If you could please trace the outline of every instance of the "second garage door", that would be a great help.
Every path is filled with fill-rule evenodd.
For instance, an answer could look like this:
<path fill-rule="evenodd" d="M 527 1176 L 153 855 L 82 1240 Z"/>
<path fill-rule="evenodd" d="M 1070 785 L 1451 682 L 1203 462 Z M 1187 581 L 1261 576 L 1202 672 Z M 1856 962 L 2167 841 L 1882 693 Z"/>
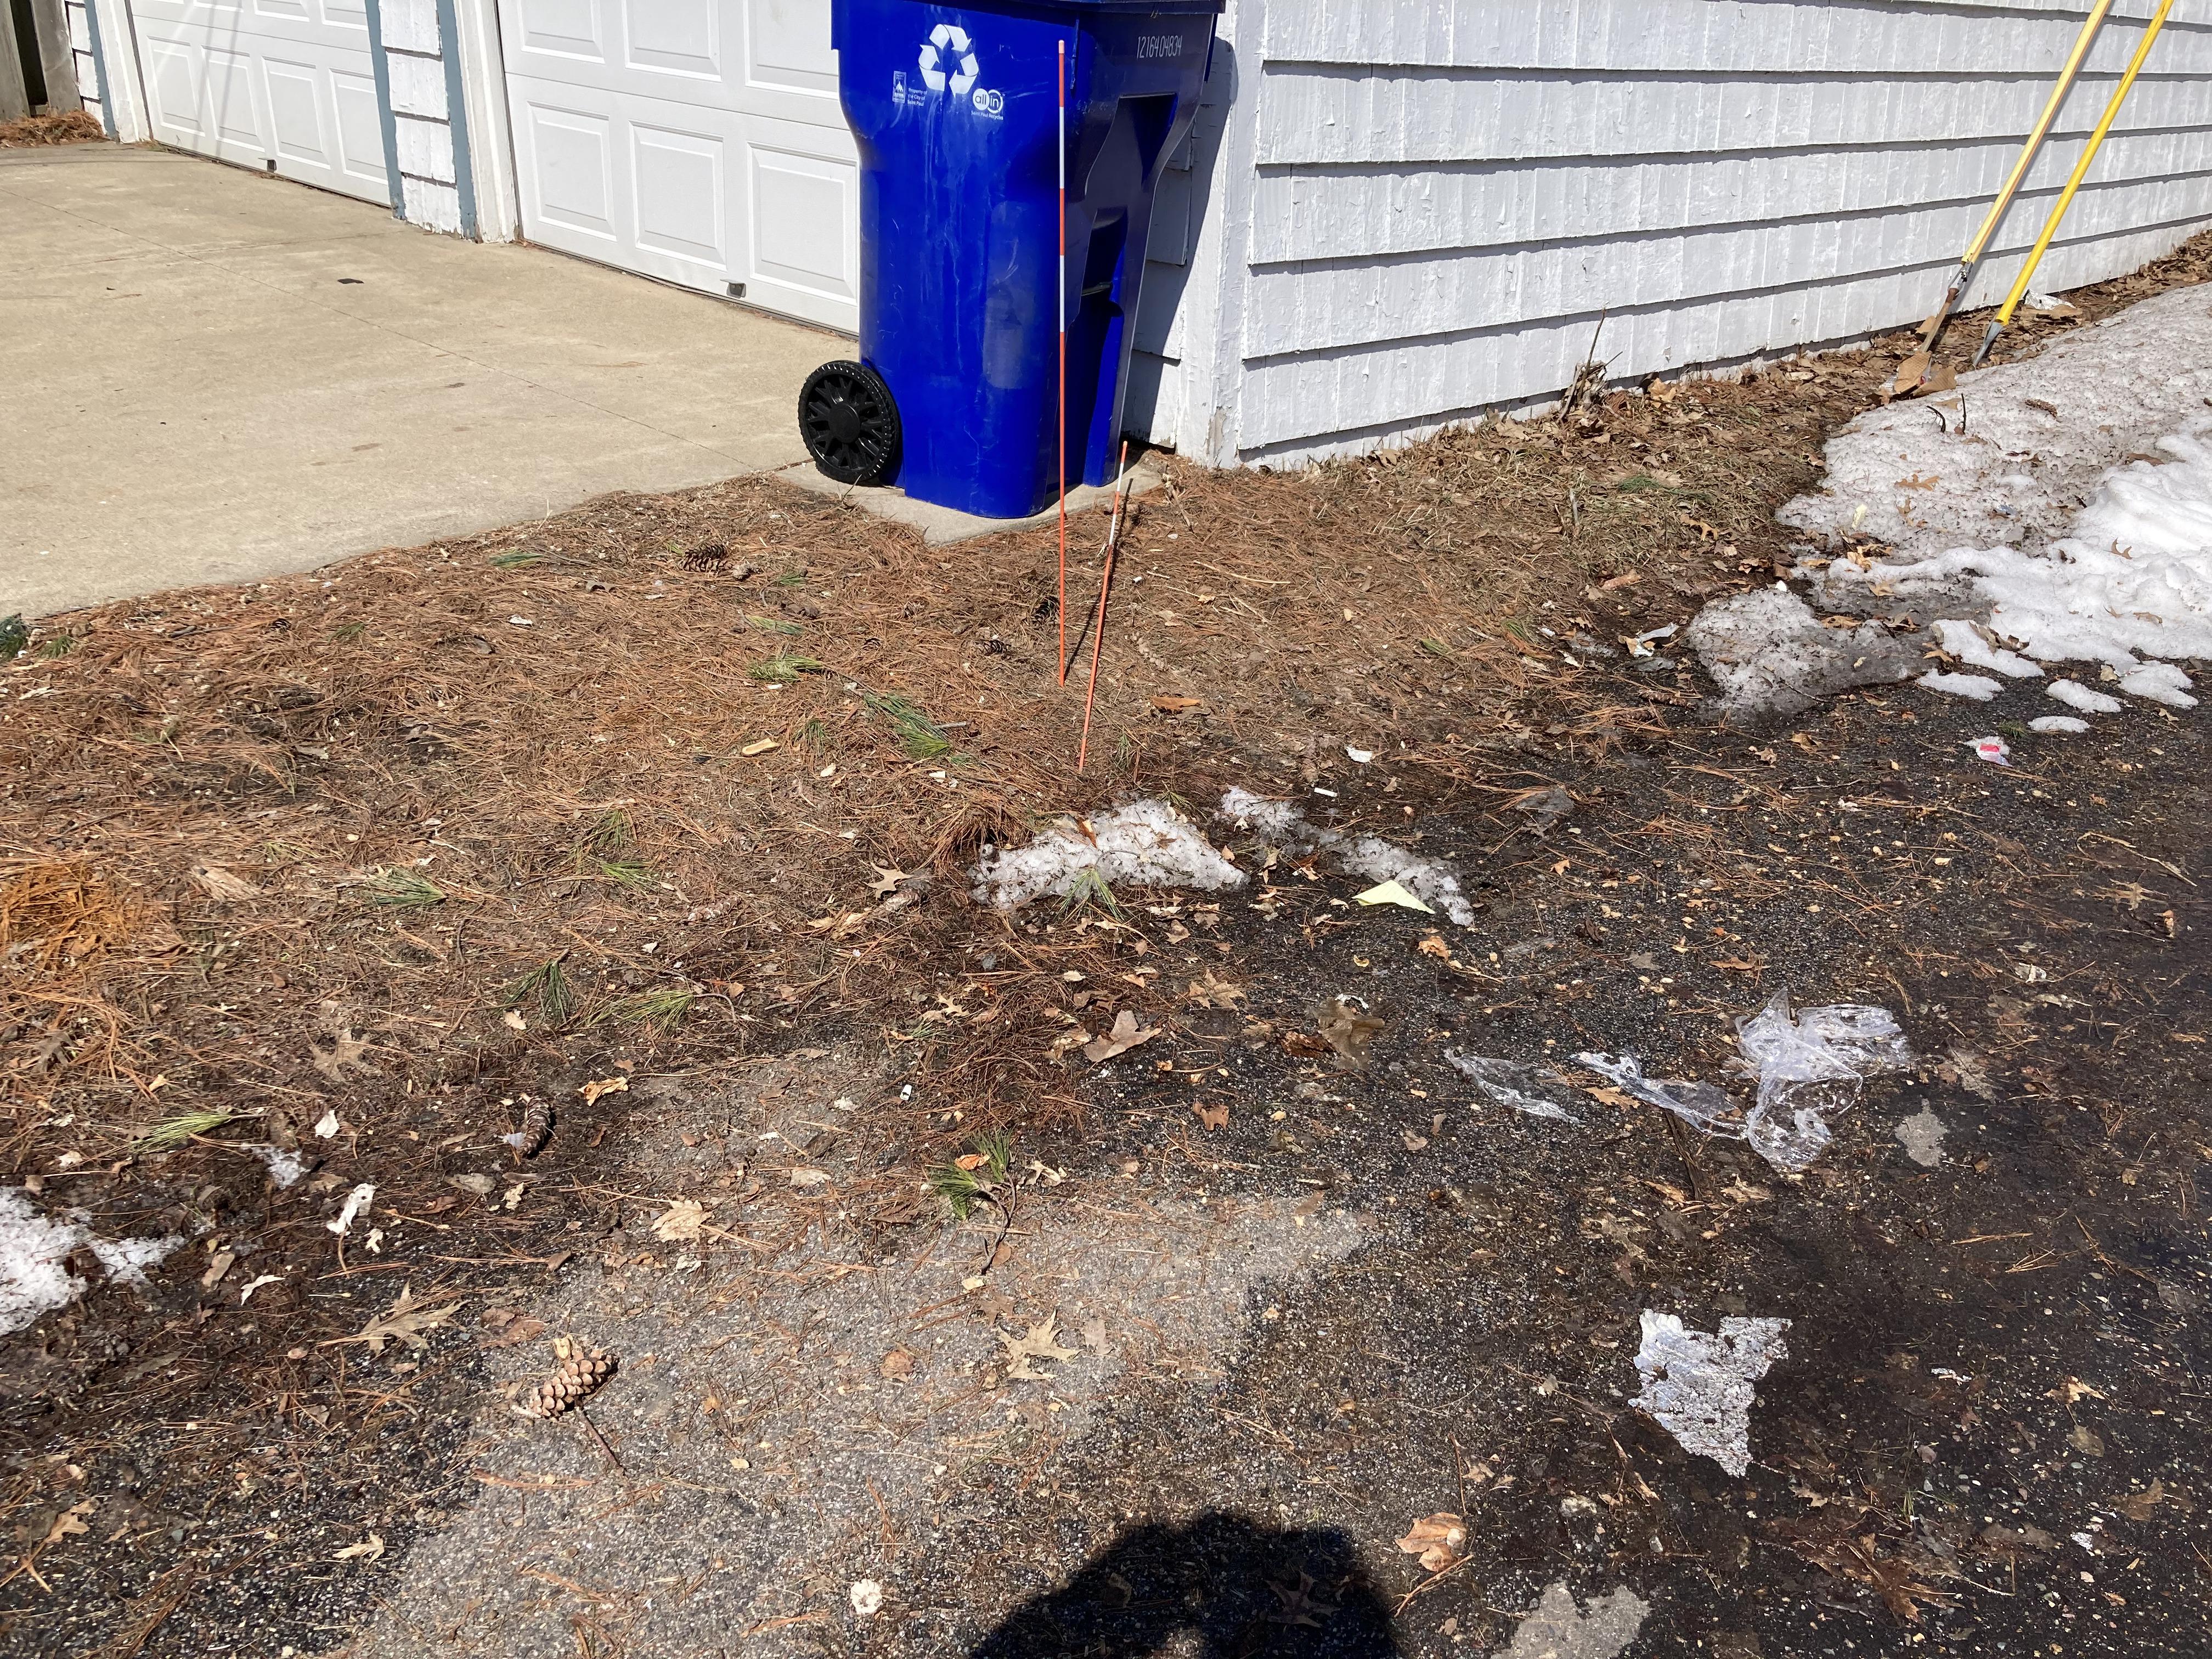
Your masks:
<path fill-rule="evenodd" d="M 830 0 L 499 0 L 525 236 L 544 245 L 843 330 L 857 326 L 858 157 L 836 99 L 836 62 L 830 46 Z"/>
<path fill-rule="evenodd" d="M 366 12 L 359 0 L 135 0 L 131 14 L 155 137 L 165 144 L 386 204 L 392 196 L 369 52 Z"/>

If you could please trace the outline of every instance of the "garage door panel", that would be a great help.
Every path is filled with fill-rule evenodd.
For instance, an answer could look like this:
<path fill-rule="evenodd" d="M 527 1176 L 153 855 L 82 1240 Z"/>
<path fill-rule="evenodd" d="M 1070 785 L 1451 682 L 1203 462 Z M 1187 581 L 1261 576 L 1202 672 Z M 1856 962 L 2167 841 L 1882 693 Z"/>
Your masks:
<path fill-rule="evenodd" d="M 383 204 L 391 199 L 363 11 L 351 0 L 249 0 L 247 4 L 214 6 L 191 0 L 132 0 L 136 30 L 158 139 L 178 148 L 259 169 L 272 164 L 278 175 Z"/>
<path fill-rule="evenodd" d="M 342 172 L 351 183 L 353 191 L 379 201 L 388 201 L 390 190 L 378 102 L 372 75 L 331 71 L 333 111 Z"/>
<path fill-rule="evenodd" d="M 858 154 L 836 101 L 836 62 L 829 43 L 830 0 L 500 0 L 526 237 L 621 267 L 718 294 L 738 283 L 747 301 L 834 327 L 857 325 Z"/>
<path fill-rule="evenodd" d="M 837 91 L 837 58 L 830 45 L 829 6 L 813 0 L 743 0 L 746 23 L 747 80 L 752 86 L 790 90 L 835 98 Z"/>
<path fill-rule="evenodd" d="M 600 0 L 519 0 L 521 23 L 516 35 L 523 51 L 601 63 L 605 62 Z M 558 72 L 550 66 L 539 66 L 535 73 Z"/>
<path fill-rule="evenodd" d="M 720 0 L 623 0 L 626 50 L 625 61 L 632 69 L 718 78 L 720 75 Z"/>
<path fill-rule="evenodd" d="M 725 143 L 719 137 L 636 124 L 629 131 L 637 245 L 700 268 L 691 280 L 708 287 L 721 283 L 726 268 Z"/>
<path fill-rule="evenodd" d="M 616 239 L 613 172 L 610 150 L 610 118 L 588 112 L 532 104 L 528 109 L 526 130 L 535 163 L 533 198 L 540 216 L 550 223 L 611 245 Z"/>
<path fill-rule="evenodd" d="M 326 141 L 325 112 L 320 106 L 322 72 L 315 65 L 264 58 L 263 70 L 271 140 L 277 157 L 326 167 L 333 165 Z"/>

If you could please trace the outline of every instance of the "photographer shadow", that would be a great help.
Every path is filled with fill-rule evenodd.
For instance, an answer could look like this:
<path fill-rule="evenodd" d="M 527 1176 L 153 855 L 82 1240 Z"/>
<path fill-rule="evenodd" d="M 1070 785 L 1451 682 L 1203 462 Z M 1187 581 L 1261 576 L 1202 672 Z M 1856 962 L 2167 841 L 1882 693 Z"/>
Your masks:
<path fill-rule="evenodd" d="M 1146 1524 L 1128 1528 L 1060 1588 L 1024 1601 L 971 1651 L 972 1659 L 1130 1659 L 1167 1652 L 1169 1642 L 1195 1636 L 1204 1659 L 1255 1659 L 1263 1655 L 1302 1659 L 1389 1659 L 1399 1654 L 1389 1618 L 1347 1537 L 1334 1530 L 1285 1530 L 1216 1512 L 1181 1525 Z"/>

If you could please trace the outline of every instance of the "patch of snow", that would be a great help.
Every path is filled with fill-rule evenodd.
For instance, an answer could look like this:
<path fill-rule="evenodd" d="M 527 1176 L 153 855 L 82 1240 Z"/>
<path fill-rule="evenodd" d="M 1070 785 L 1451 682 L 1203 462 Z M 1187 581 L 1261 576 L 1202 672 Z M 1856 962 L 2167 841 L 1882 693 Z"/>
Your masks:
<path fill-rule="evenodd" d="M 1573 1097 L 1573 1091 L 1551 1072 L 1539 1066 L 1446 1050 L 1445 1060 L 1492 1100 L 1530 1116 L 1561 1121 L 1579 1126 L 1582 1121 L 1562 1103 Z"/>
<path fill-rule="evenodd" d="M 1626 1587 L 1617 1587 L 1606 1596 L 1589 1601 L 1586 1611 L 1579 1609 L 1564 1580 L 1547 1586 L 1535 1608 L 1522 1620 L 1502 1659 L 1616 1659 L 1633 1641 L 1649 1612 L 1649 1605 Z"/>
<path fill-rule="evenodd" d="M 22 1329 L 49 1311 L 68 1305 L 90 1288 L 88 1280 L 68 1269 L 65 1258 L 80 1248 L 90 1251 L 111 1279 L 144 1287 L 147 1271 L 185 1243 L 181 1236 L 109 1241 L 94 1234 L 82 1211 L 68 1211 L 58 1218 L 43 1212 L 24 1189 L 0 1188 L 0 1336 Z"/>
<path fill-rule="evenodd" d="M 2112 714 L 2120 712 L 2124 706 L 2119 700 L 2082 685 L 2072 679 L 2060 678 L 2052 682 L 2045 690 L 2047 696 L 2084 714 Z"/>
<path fill-rule="evenodd" d="M 1454 867 L 1446 861 L 1412 852 L 1372 836 L 1362 836 L 1337 848 L 1338 862 L 1346 872 L 1379 883 L 1395 881 L 1463 928 L 1473 927 L 1476 914 L 1463 893 Z"/>
<path fill-rule="evenodd" d="M 2013 678 L 2041 678 L 2045 671 L 2020 655 L 1990 643 L 1977 624 L 1960 618 L 1935 621 L 1930 626 L 1943 650 L 1972 667 L 1984 669 Z"/>
<path fill-rule="evenodd" d="M 2033 358 L 1973 370 L 1959 377 L 1966 428 L 1949 401 L 1903 400 L 1856 416 L 1826 444 L 1827 487 L 1790 502 L 1778 515 L 1784 524 L 1815 535 L 1838 538 L 1856 532 L 1879 538 L 1908 557 L 1924 558 L 1958 548 L 2004 543 L 2037 551 L 2074 532 L 2075 502 L 2090 497 L 2106 471 L 2204 413 L 2204 399 L 2212 394 L 2212 324 L 2203 286 L 2172 289 L 2069 333 Z"/>
<path fill-rule="evenodd" d="M 1689 1453 L 1712 1457 L 1730 1475 L 1741 1477 L 1749 1463 L 1748 1425 L 1755 1384 L 1776 1361 L 1788 1357 L 1783 1337 L 1791 1322 L 1778 1318 L 1723 1318 L 1718 1335 L 1686 1328 L 1678 1316 L 1647 1310 L 1641 1314 L 1642 1340 L 1635 1362 L 1644 1386 L 1632 1402 L 1666 1428 Z"/>
<path fill-rule="evenodd" d="M 1774 586 L 1731 596 L 1708 604 L 1683 631 L 1682 641 L 1693 650 L 1719 691 L 1722 719 L 1735 723 L 1795 714 L 1830 696 L 1861 685 L 1893 683 L 1907 678 L 1913 667 L 1912 657 L 1876 622 L 1847 631 L 1825 627 L 1802 598 L 1785 588 Z"/>
<path fill-rule="evenodd" d="M 2047 734 L 2071 734 L 2086 732 L 2091 729 L 2086 721 L 2073 716 L 2043 716 L 2028 721 L 2029 728 L 2033 732 Z"/>
<path fill-rule="evenodd" d="M 1341 832 L 1309 821 L 1297 804 L 1267 799 L 1238 786 L 1225 792 L 1217 817 L 1250 831 L 1270 844 L 1297 854 L 1330 849 L 1342 872 L 1379 884 L 1394 881 L 1463 929 L 1474 927 L 1477 914 L 1463 891 L 1455 866 L 1446 860 L 1412 851 L 1370 834 L 1346 838 Z"/>
<path fill-rule="evenodd" d="M 2000 681 L 1985 676 L 1939 672 L 1921 675 L 1917 682 L 1922 688 L 1929 690 L 1982 702 L 1991 700 L 2002 688 Z"/>
<path fill-rule="evenodd" d="M 1109 886 L 1175 887 L 1212 892 L 1243 887 L 1248 878 L 1210 844 L 1199 829 L 1166 801 L 1147 799 L 1087 819 L 1062 817 L 1041 831 L 1027 847 L 988 853 L 973 871 L 975 899 L 1004 910 L 1012 910 L 1045 896 L 1067 896 L 1087 873 L 1092 872 Z"/>
<path fill-rule="evenodd" d="M 2156 443 L 2170 461 L 2128 459 L 2106 474 L 2071 525 L 2071 534 L 2040 545 L 1957 546 L 1927 556 L 1861 568 L 1844 561 L 1828 568 L 1826 590 L 1832 597 L 1859 585 L 1877 582 L 1893 598 L 1967 599 L 1987 612 L 1990 629 L 2020 643 L 2026 655 L 2043 663 L 2081 660 L 2105 664 L 2124 692 L 2178 708 L 2194 707 L 2191 680 L 2173 659 L 2212 658 L 2212 421 L 2200 419 Z M 1976 662 L 1966 642 L 1983 643 L 1971 624 L 1936 623 L 1948 650 Z M 1989 666 L 2016 655 L 1981 647 Z"/>
<path fill-rule="evenodd" d="M 307 1164 L 296 1150 L 282 1148 L 271 1145 L 249 1144 L 243 1149 L 262 1159 L 266 1166 L 271 1182 L 280 1189 L 291 1188 L 307 1174 Z"/>

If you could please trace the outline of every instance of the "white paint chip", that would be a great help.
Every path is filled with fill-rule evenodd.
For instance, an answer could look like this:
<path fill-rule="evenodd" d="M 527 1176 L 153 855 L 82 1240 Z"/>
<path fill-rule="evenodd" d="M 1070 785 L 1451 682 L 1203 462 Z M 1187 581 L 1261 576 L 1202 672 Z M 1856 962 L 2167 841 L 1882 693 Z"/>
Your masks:
<path fill-rule="evenodd" d="M 1791 1322 L 1776 1318 L 1723 1318 L 1718 1335 L 1686 1328 L 1678 1316 L 1645 1310 L 1641 1316 L 1642 1341 L 1635 1361 L 1644 1387 L 1632 1402 L 1670 1431 L 1687 1452 L 1713 1458 L 1730 1475 L 1742 1476 L 1749 1463 L 1748 1430 L 1755 1383 L 1788 1351 L 1782 1339 Z"/>
<path fill-rule="evenodd" d="M 1649 1605 L 1624 1586 L 1579 1609 L 1564 1580 L 1548 1586 L 1535 1608 L 1520 1623 L 1503 1659 L 1616 1659 L 1635 1638 L 1649 1611 Z"/>

